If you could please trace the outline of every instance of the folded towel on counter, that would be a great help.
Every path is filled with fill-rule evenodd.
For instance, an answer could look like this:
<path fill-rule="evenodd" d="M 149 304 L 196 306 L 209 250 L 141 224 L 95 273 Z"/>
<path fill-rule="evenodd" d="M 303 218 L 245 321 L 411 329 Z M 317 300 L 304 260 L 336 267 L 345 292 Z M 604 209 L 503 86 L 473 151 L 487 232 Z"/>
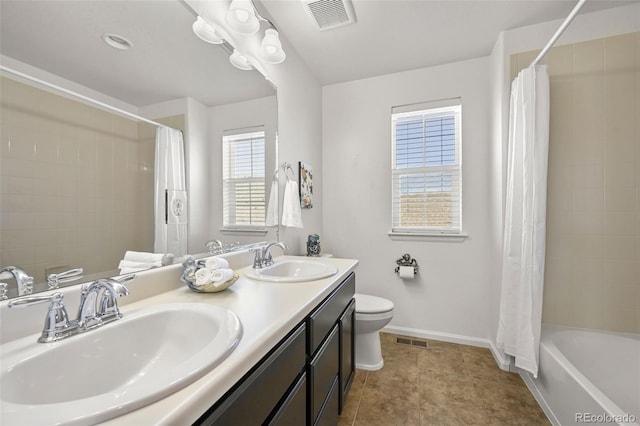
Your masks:
<path fill-rule="evenodd" d="M 162 266 L 161 261 L 153 262 L 136 262 L 121 260 L 118 266 L 120 270 L 120 274 L 128 274 L 145 270 L 156 267 Z"/>
<path fill-rule="evenodd" d="M 144 252 L 130 251 L 126 251 L 125 255 L 123 260 L 126 261 L 142 263 L 153 263 L 160 262 L 160 266 L 164 266 L 172 264 L 174 259 L 174 255 L 170 253 L 154 253 Z"/>
<path fill-rule="evenodd" d="M 229 268 L 229 264 L 227 260 L 225 258 L 215 257 L 211 257 L 205 261 L 205 267 L 209 269 L 214 270 L 222 268 L 224 269 Z"/>
<path fill-rule="evenodd" d="M 303 228 L 301 209 L 298 188 L 298 186 L 296 182 L 292 180 L 288 180 L 285 189 L 283 201 L 282 225 L 288 227 Z"/>

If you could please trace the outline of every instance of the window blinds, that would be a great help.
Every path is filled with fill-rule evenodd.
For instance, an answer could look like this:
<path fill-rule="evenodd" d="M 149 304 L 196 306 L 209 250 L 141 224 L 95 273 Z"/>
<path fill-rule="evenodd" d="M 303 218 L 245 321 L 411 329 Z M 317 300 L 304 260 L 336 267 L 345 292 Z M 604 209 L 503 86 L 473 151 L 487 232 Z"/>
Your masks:
<path fill-rule="evenodd" d="M 392 141 L 393 149 L 392 180 L 392 232 L 413 232 L 417 233 L 432 232 L 457 234 L 461 232 L 461 110 L 460 99 L 456 99 L 443 106 L 441 101 L 437 104 L 421 104 L 416 111 L 406 107 L 400 107 L 392 109 Z"/>
<path fill-rule="evenodd" d="M 227 132 L 223 137 L 223 228 L 263 228 L 265 224 L 265 134 L 263 130 L 243 133 L 233 132 Z"/>

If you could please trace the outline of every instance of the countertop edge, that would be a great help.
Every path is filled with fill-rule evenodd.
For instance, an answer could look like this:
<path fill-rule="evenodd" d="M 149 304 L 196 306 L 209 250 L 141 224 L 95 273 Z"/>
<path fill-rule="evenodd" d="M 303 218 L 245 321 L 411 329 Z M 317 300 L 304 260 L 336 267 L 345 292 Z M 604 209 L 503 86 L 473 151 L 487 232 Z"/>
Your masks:
<path fill-rule="evenodd" d="M 351 273 L 355 271 L 359 262 L 354 259 L 323 258 L 327 263 L 340 264 L 339 271 L 336 275 L 317 282 L 323 287 L 304 303 L 296 307 L 295 312 L 277 326 L 265 328 L 263 333 L 255 339 L 250 348 L 244 348 L 240 356 L 233 357 L 233 353 L 217 367 L 189 385 L 168 396 L 149 405 L 104 422 L 105 425 L 129 425 L 150 424 L 181 425 L 195 421 L 253 368 L 253 366 L 265 357 L 273 347 L 283 339 Z M 141 301 L 139 304 L 164 303 L 166 299 L 183 299 L 177 295 L 187 292 L 189 296 L 196 294 L 184 287 Z M 247 278 L 242 274 L 241 279 L 256 285 L 276 286 L 307 285 L 304 283 L 285 283 L 279 284 L 256 282 Z M 139 303 L 133 303 L 130 308 L 136 308 Z M 284 256 L 281 258 L 300 258 L 293 256 Z"/>

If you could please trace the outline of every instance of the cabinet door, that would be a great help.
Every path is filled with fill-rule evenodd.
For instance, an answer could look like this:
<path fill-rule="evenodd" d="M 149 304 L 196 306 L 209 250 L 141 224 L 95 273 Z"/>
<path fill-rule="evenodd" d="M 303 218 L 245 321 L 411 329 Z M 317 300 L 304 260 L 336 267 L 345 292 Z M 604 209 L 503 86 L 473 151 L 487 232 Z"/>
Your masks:
<path fill-rule="evenodd" d="M 310 363 L 309 370 L 309 376 L 310 384 L 309 388 L 310 416 L 309 424 L 314 425 L 331 390 L 334 380 L 337 379 L 339 371 L 339 338 L 338 327 L 336 324 L 331 332 Z M 336 404 L 335 411 L 336 417 L 338 413 L 338 407 Z"/>
<path fill-rule="evenodd" d="M 355 299 L 353 299 L 341 317 L 339 322 L 340 332 L 340 349 L 339 400 L 339 412 L 341 413 L 346 402 L 346 398 L 355 373 Z"/>
<path fill-rule="evenodd" d="M 314 426 L 333 426 L 337 425 L 338 421 L 339 392 L 339 379 L 336 377 L 333 382 L 331 389 L 322 409 L 315 422 Z"/>
<path fill-rule="evenodd" d="M 289 389 L 304 369 L 306 357 L 305 350 L 305 344 L 306 328 L 304 324 L 297 329 L 268 355 L 249 376 L 242 380 L 239 386 L 202 416 L 195 424 L 200 425 L 214 425 L 229 426 L 263 424 L 278 405 Z"/>

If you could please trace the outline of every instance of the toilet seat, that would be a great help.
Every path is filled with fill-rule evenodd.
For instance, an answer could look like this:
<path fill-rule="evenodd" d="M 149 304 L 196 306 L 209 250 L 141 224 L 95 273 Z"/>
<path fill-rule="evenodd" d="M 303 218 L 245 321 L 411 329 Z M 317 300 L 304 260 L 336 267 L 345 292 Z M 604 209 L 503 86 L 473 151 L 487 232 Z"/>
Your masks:
<path fill-rule="evenodd" d="M 365 314 L 373 314 L 389 312 L 393 310 L 394 304 L 390 300 L 370 295 L 356 293 L 354 296 L 356 301 L 356 313 Z"/>

